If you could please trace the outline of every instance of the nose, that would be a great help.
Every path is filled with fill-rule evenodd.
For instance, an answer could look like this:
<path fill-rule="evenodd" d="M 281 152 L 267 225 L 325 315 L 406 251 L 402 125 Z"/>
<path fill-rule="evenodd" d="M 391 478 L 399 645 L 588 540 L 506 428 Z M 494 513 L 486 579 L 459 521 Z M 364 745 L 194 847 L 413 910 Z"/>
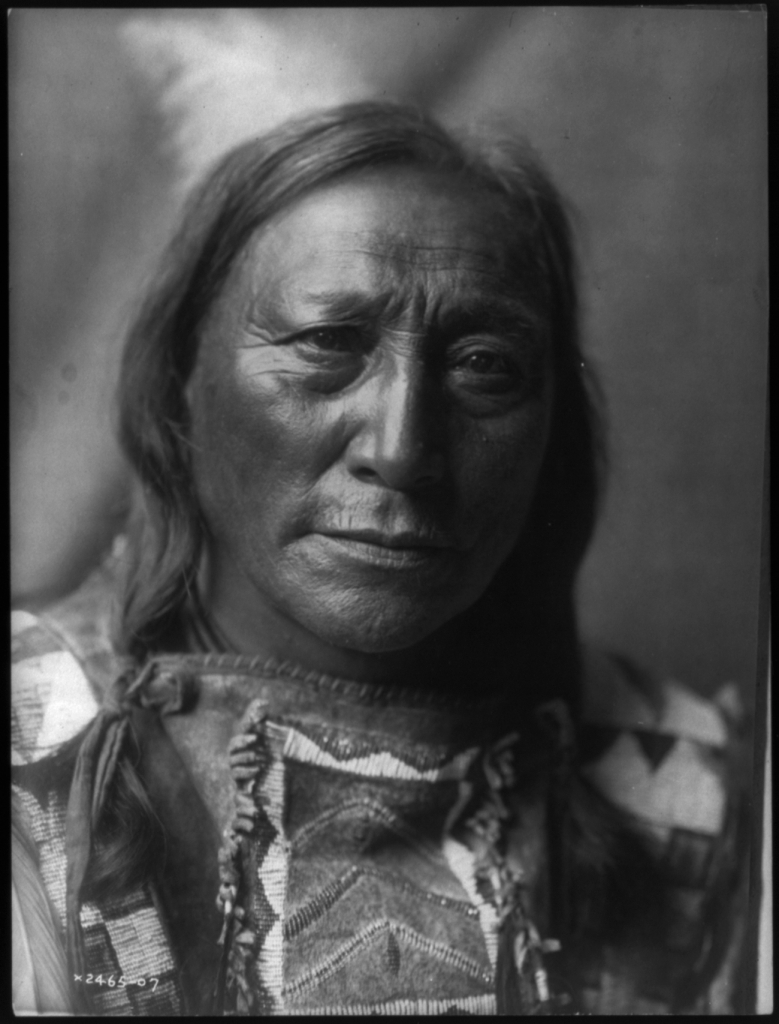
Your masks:
<path fill-rule="evenodd" d="M 371 388 L 366 389 L 360 397 L 359 425 L 351 439 L 346 452 L 347 466 L 352 475 L 366 482 L 379 484 L 394 490 L 411 491 L 434 485 L 442 480 L 445 468 L 445 412 L 437 398 L 435 381 L 431 380 L 424 367 L 409 360 L 400 361 L 377 376 Z"/>

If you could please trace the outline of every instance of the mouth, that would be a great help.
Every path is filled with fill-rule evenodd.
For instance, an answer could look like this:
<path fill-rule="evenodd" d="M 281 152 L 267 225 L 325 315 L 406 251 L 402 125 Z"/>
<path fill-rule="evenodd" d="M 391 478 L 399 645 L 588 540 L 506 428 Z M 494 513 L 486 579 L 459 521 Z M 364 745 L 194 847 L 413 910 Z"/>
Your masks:
<path fill-rule="evenodd" d="M 368 529 L 358 529 L 347 531 L 320 531 L 318 535 L 329 549 L 361 562 L 387 567 L 410 568 L 423 566 L 439 559 L 453 547 L 444 538 L 411 531 L 404 531 L 392 533 Z"/>
<path fill-rule="evenodd" d="M 391 533 L 369 529 L 358 529 L 345 531 L 325 530 L 321 531 L 323 536 L 370 545 L 391 550 L 411 550 L 442 549 L 452 546 L 442 537 L 411 531 L 403 531 Z"/>

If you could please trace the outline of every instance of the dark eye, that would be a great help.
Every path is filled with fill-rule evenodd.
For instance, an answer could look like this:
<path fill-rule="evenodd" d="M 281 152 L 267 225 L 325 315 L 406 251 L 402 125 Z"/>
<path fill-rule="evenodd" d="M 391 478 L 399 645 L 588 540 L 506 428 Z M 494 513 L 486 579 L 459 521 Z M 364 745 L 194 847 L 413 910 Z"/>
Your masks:
<path fill-rule="evenodd" d="M 362 351 L 363 343 L 361 333 L 357 328 L 349 326 L 316 328 L 303 332 L 294 339 L 299 345 L 324 353 L 354 353 Z"/>
<path fill-rule="evenodd" d="M 525 385 L 525 375 L 522 362 L 511 343 L 496 339 L 468 339 L 450 349 L 448 358 L 450 379 L 455 387 L 464 392 L 491 395 L 506 395 L 521 392 Z"/>
<path fill-rule="evenodd" d="M 486 351 L 469 353 L 457 362 L 457 367 L 475 374 L 509 374 L 516 369 L 508 358 L 497 353 Z"/>

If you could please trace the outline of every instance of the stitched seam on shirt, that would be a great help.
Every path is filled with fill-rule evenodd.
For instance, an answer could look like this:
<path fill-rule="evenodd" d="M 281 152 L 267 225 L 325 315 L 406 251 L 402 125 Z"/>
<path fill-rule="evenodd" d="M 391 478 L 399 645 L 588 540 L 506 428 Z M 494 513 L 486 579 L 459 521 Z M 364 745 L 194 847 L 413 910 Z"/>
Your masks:
<path fill-rule="evenodd" d="M 284 924 L 284 939 L 292 939 L 325 915 L 341 897 L 354 887 L 362 877 L 372 878 L 390 885 L 414 897 L 450 910 L 470 918 L 478 917 L 478 911 L 471 904 L 429 891 L 394 873 L 374 868 L 354 865 L 337 879 L 321 890 L 309 901 L 293 913 Z"/>
<path fill-rule="evenodd" d="M 441 860 L 438 847 L 426 840 L 403 822 L 402 818 L 377 801 L 365 799 L 348 802 L 324 812 L 304 825 L 291 841 L 293 850 L 297 853 L 310 842 L 327 824 L 347 811 L 359 808 L 367 810 L 399 838 L 430 862 L 439 867 Z"/>
<path fill-rule="evenodd" d="M 402 936 L 413 947 L 477 980 L 490 985 L 493 980 L 492 972 L 488 971 L 470 957 L 451 947 L 427 938 L 404 924 L 386 919 L 370 922 L 350 940 L 284 988 L 284 996 L 293 996 L 301 994 L 331 977 L 355 958 L 377 936 L 387 932 Z"/>

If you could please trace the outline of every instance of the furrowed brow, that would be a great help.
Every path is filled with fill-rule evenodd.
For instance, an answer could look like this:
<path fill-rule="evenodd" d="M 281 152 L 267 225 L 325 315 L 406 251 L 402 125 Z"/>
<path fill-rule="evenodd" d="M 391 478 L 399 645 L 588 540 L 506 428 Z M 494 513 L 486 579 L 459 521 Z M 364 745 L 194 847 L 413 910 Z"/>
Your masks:
<path fill-rule="evenodd" d="M 250 321 L 260 328 L 283 334 L 296 329 L 305 324 L 317 322 L 370 323 L 387 314 L 388 310 L 398 299 L 392 294 L 370 295 L 357 291 L 326 290 L 322 291 L 296 293 L 291 304 L 280 309 L 260 301 L 253 302 L 250 314 Z"/>
<path fill-rule="evenodd" d="M 300 297 L 306 308 L 314 310 L 324 318 L 342 321 L 371 321 L 387 315 L 397 297 L 391 293 L 372 295 L 354 291 L 348 292 L 326 290 L 316 292 L 306 293 Z"/>

